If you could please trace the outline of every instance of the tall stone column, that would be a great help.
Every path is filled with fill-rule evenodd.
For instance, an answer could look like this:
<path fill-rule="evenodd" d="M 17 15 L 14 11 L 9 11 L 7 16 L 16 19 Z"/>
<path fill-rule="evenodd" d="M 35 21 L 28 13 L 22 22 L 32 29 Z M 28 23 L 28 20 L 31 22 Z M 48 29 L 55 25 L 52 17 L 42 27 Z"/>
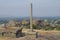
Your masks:
<path fill-rule="evenodd" d="M 33 31 L 32 24 L 32 18 L 33 20 L 32 15 L 32 2 L 30 5 L 30 31 Z"/>
<path fill-rule="evenodd" d="M 33 12 L 32 8 L 33 10 L 32 6 L 33 6 L 31 2 L 30 7 L 30 31 L 26 32 L 26 34 L 29 38 L 29 36 L 32 38 L 37 38 L 38 36 L 37 35 L 37 31 L 36 33 L 33 29 L 32 23 L 33 24 L 32 22 L 33 18 L 32 12 Z"/>

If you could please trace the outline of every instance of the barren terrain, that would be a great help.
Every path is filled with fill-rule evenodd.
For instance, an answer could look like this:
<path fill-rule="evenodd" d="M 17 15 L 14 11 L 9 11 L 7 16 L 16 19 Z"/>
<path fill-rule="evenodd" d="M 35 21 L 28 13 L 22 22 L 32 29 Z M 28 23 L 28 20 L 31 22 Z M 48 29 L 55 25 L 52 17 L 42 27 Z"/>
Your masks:
<path fill-rule="evenodd" d="M 6 37 L 0 37 L 0 40 L 60 40 L 60 31 L 46 31 L 36 30 L 34 30 L 38 32 L 38 38 L 34 38 L 27 36 L 22 37 L 18 38 L 14 38 Z M 27 30 L 23 30 L 23 32 L 27 32 Z"/>

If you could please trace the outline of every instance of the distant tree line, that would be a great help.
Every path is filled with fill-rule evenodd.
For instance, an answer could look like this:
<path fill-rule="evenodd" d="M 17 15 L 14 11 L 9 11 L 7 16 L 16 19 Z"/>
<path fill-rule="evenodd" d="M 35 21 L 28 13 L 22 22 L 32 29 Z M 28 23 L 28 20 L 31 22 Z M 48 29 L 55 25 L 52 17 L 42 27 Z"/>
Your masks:
<path fill-rule="evenodd" d="M 48 25 L 50 26 L 40 25 L 42 26 L 34 25 L 35 24 L 32 25 L 33 29 L 45 30 L 60 30 L 60 26 L 56 25 L 58 26 L 53 26 L 55 27 Z M 26 28 L 30 28 L 30 25 L 26 25 Z"/>

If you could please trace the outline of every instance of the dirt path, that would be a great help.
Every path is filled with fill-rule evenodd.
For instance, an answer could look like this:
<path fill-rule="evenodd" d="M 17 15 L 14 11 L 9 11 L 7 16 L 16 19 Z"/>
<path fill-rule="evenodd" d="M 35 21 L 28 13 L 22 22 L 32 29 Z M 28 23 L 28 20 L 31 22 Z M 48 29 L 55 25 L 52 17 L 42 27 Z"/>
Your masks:
<path fill-rule="evenodd" d="M 38 38 L 32 38 L 27 36 L 18 38 L 12 39 L 13 40 L 60 40 L 60 34 L 52 33 L 54 34 L 49 34 L 43 35 L 39 35 Z"/>

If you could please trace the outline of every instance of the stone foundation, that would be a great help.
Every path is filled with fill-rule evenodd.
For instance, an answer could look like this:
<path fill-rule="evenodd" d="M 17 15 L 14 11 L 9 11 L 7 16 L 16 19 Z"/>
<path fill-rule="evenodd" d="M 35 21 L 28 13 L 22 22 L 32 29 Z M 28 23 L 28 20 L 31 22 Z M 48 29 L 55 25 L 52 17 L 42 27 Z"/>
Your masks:
<path fill-rule="evenodd" d="M 36 32 L 27 32 L 25 33 L 27 37 L 38 38 L 38 33 Z"/>

